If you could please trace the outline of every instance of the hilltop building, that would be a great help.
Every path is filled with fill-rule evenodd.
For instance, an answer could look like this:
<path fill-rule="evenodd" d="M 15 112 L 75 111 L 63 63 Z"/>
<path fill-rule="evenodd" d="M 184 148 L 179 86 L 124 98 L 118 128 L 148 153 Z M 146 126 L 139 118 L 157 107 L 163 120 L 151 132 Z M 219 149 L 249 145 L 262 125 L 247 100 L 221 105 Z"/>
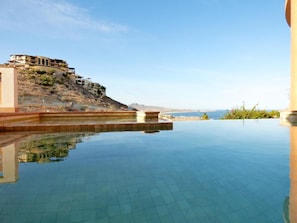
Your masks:
<path fill-rule="evenodd" d="M 37 66 L 41 66 L 46 67 L 57 68 L 64 71 L 68 72 L 68 65 L 66 61 L 59 59 L 53 59 L 46 57 L 40 56 L 20 55 L 11 55 L 10 58 L 9 63 L 14 65 L 18 65 Z"/>
<path fill-rule="evenodd" d="M 32 68 L 36 70 L 40 70 L 50 72 L 54 70 L 54 74 L 61 74 L 70 78 L 74 82 L 78 85 L 82 86 L 84 88 L 92 94 L 97 97 L 102 97 L 106 96 L 106 88 L 98 83 L 95 83 L 81 76 L 76 74 L 75 68 L 69 67 L 67 61 L 60 59 L 54 59 L 42 56 L 34 56 L 22 54 L 13 54 L 15 55 L 10 55 L 10 60 L 3 66 L 7 67 L 14 67 L 26 69 Z"/>

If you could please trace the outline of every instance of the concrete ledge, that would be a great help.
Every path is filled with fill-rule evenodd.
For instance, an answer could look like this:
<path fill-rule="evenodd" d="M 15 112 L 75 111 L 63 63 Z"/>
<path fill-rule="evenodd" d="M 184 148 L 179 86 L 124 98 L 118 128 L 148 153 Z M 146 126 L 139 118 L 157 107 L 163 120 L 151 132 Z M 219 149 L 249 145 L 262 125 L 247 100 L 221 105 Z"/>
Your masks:
<path fill-rule="evenodd" d="M 41 119 L 40 118 L 39 114 L 34 114 L 26 113 L 28 114 L 12 113 L 14 114 L 1 113 L 0 116 L 0 125 L 10 124 L 12 123 L 16 123 L 23 122 L 21 123 L 32 122 L 37 122 Z"/>
<path fill-rule="evenodd" d="M 133 121 L 136 117 L 136 113 L 132 111 L 127 111 L 129 112 L 123 111 L 119 112 L 69 112 L 49 113 L 39 113 L 41 122 L 52 121 L 58 122 L 61 121 L 81 121 L 79 122 L 88 121 L 93 121 L 120 120 L 125 119 Z"/>
<path fill-rule="evenodd" d="M 0 132 L 42 132 L 94 132 L 119 131 L 148 131 L 169 130 L 173 129 L 173 122 L 159 122 L 158 117 L 159 112 L 149 113 L 144 122 L 139 122 L 138 123 L 135 110 L 130 112 L 70 112 L 48 113 L 12 113 L 0 114 Z"/>
<path fill-rule="evenodd" d="M 19 108 L 13 107 L 0 107 L 0 112 L 18 112 L 19 110 Z"/>
<path fill-rule="evenodd" d="M 280 112 L 280 123 L 281 125 L 290 126 L 296 126 L 297 124 L 297 111 L 284 111 Z"/>
<path fill-rule="evenodd" d="M 138 111 L 136 112 L 137 122 L 140 122 L 154 121 L 158 121 L 159 117 L 159 112 L 150 112 Z"/>

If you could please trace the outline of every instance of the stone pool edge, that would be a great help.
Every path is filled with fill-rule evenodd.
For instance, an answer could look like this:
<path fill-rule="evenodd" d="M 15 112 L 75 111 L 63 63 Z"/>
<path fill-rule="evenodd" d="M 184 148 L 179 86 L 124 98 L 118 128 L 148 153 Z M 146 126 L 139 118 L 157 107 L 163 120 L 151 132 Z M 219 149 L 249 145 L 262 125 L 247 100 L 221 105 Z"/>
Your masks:
<path fill-rule="evenodd" d="M 21 132 L 25 131 L 49 132 L 80 132 L 84 131 L 95 132 L 122 131 L 146 131 L 169 130 L 173 130 L 173 123 L 166 121 L 159 121 L 159 112 L 150 112 L 128 111 L 119 111 L 117 112 L 52 112 L 18 113 L 0 113 L 0 132 Z M 94 123 L 84 123 L 87 121 Z"/>

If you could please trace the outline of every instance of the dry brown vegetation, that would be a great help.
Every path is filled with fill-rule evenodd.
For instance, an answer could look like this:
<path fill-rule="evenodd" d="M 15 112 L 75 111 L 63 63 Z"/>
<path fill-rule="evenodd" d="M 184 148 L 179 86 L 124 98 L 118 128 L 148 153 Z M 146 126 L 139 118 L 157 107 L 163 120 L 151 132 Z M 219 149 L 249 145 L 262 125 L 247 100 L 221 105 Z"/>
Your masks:
<path fill-rule="evenodd" d="M 80 85 L 76 84 L 68 75 L 56 74 L 52 72 L 41 73 L 33 69 L 22 69 L 18 68 L 18 83 L 19 105 L 20 111 L 92 111 L 101 111 L 124 110 L 128 110 L 127 106 L 106 96 L 100 98 L 95 96 Z"/>

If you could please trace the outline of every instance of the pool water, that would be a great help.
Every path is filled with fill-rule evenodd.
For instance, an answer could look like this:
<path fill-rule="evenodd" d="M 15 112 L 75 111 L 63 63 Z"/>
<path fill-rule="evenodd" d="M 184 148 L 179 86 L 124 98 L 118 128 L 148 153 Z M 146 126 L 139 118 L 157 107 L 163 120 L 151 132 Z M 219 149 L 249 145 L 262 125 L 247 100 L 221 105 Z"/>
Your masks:
<path fill-rule="evenodd" d="M 46 163 L 34 162 L 20 163 L 18 167 L 19 180 L 14 183 L 0 184 L 0 222 L 6 223 L 21 222 L 82 222 L 115 223 L 119 222 L 152 223 L 164 222 L 173 223 L 197 222 L 206 223 L 244 223 L 261 222 L 278 223 L 283 222 L 283 204 L 290 191 L 289 166 L 290 144 L 289 128 L 278 125 L 280 120 L 247 120 L 225 121 L 213 120 L 211 121 L 181 122 L 174 123 L 174 130 L 147 134 L 143 132 L 115 132 L 90 134 L 79 138 L 71 150 L 56 162 L 51 159 Z M 70 137 L 65 137 L 63 142 L 67 143 Z M 44 142 L 48 135 L 44 135 Z"/>

